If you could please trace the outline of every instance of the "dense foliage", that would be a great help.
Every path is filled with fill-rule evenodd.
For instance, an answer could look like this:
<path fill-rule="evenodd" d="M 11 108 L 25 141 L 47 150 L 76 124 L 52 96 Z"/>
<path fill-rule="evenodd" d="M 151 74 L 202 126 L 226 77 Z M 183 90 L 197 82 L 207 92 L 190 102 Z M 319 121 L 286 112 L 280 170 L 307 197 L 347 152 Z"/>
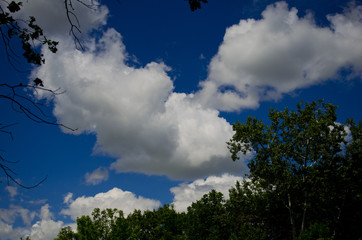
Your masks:
<path fill-rule="evenodd" d="M 356 123 L 352 120 L 348 120 L 345 126 L 336 122 L 336 107 L 319 101 L 309 104 L 299 103 L 296 111 L 285 110 L 280 112 L 270 109 L 270 126 L 250 116 L 245 123 L 237 123 L 233 125 L 235 134 L 228 144 L 234 160 L 238 159 L 238 154 L 253 150 L 255 154 L 249 163 L 250 175 L 229 190 L 229 199 L 225 200 L 222 194 L 213 190 L 191 205 L 185 213 L 178 213 L 168 204 L 156 210 L 143 212 L 136 210 L 125 218 L 122 211 L 109 209 L 103 210 L 95 209 L 92 216 L 83 216 L 77 219 L 77 231 L 75 232 L 69 227 L 63 228 L 58 235 L 57 240 L 83 239 L 241 239 L 249 240 L 264 239 L 296 239 L 300 240 L 329 239 L 362 239 L 362 164 L 361 160 L 362 156 L 362 122 Z"/>

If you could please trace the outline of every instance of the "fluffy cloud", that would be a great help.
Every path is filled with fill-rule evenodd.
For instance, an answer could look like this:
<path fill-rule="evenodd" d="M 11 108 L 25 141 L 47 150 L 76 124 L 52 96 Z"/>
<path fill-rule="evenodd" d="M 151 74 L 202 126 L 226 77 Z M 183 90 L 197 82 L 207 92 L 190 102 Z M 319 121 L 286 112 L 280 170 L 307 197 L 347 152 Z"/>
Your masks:
<path fill-rule="evenodd" d="M 235 185 L 236 181 L 242 181 L 242 178 L 238 176 L 234 176 L 229 174 L 224 174 L 220 177 L 216 176 L 211 176 L 205 179 L 199 179 L 192 182 L 188 184 L 187 183 L 183 183 L 176 187 L 171 188 L 170 190 L 174 195 L 173 203 L 176 210 L 180 212 L 186 211 L 188 206 L 189 206 L 194 202 L 202 198 L 203 195 L 209 193 L 213 189 L 219 192 L 223 193 L 224 197 L 228 199 L 229 193 L 229 189 Z"/>
<path fill-rule="evenodd" d="M 62 221 L 56 221 L 52 220 L 53 217 L 49 209 L 51 207 L 47 204 L 40 208 L 40 213 L 35 211 L 31 211 L 22 207 L 11 205 L 9 209 L 0 209 L 0 233 L 1 239 L 18 239 L 21 237 L 30 236 L 31 239 L 36 240 L 42 240 L 53 239 L 64 225 Z M 22 217 L 21 218 L 26 227 L 12 227 L 18 217 Z M 36 216 L 39 220 L 35 222 L 35 224 L 30 225 Z"/>
<path fill-rule="evenodd" d="M 100 168 L 95 169 L 92 173 L 86 173 L 85 177 L 86 183 L 92 185 L 96 185 L 104 181 L 108 180 L 109 174 L 108 170 L 105 168 L 100 167 Z"/>
<path fill-rule="evenodd" d="M 261 100 L 277 100 L 284 94 L 296 89 L 314 85 L 333 78 L 338 78 L 338 72 L 342 67 L 350 70 L 352 75 L 361 73 L 362 67 L 362 6 L 356 6 L 352 4 L 342 14 L 330 15 L 326 17 L 330 22 L 330 27 L 318 27 L 313 20 L 313 16 L 309 14 L 302 18 L 298 17 L 296 8 L 289 9 L 286 2 L 278 2 L 267 7 L 262 14 L 262 19 L 258 20 L 251 19 L 243 20 L 227 29 L 222 43 L 217 54 L 210 63 L 208 78 L 200 84 L 203 89 L 196 95 L 203 105 L 226 111 L 233 111 L 241 109 L 258 107 Z"/>
<path fill-rule="evenodd" d="M 28 230 L 24 228 L 16 228 L 14 229 L 12 225 L 0 220 L 0 235 L 1 239 L 11 239 L 18 240 L 19 238 L 28 234 Z"/>
<path fill-rule="evenodd" d="M 35 70 L 33 74 L 43 79 L 47 86 L 54 89 L 61 88 L 67 92 L 54 98 L 54 114 L 59 122 L 78 129 L 74 134 L 93 133 L 98 137 L 94 151 L 105 153 L 117 159 L 110 167 L 118 172 L 139 172 L 149 174 L 165 175 L 174 179 L 193 179 L 227 172 L 237 174 L 246 169 L 245 164 L 236 164 L 231 161 L 225 142 L 232 136 L 231 125 L 224 119 L 219 117 L 219 111 L 231 111 L 247 108 L 256 108 L 262 100 L 276 100 L 286 93 L 334 78 L 342 67 L 349 68 L 353 74 L 360 73 L 362 66 L 362 39 L 361 6 L 356 6 L 346 9 L 344 13 L 328 16 L 331 26 L 323 28 L 316 26 L 311 15 L 300 18 L 295 8 L 289 9 L 285 2 L 279 2 L 267 7 L 260 20 L 247 19 L 227 29 L 224 39 L 217 54 L 210 63 L 208 78 L 200 84 L 202 89 L 194 95 L 173 92 L 174 85 L 167 73 L 169 69 L 164 63 L 152 62 L 140 68 L 131 67 L 127 64 L 128 56 L 120 34 L 112 29 L 107 30 L 99 39 L 85 43 L 86 51 L 75 51 L 73 42 L 65 40 L 61 42 L 60 50 L 56 55 L 45 52 L 46 64 Z M 93 18 L 100 22 L 104 21 L 106 11 L 100 11 Z"/>
<path fill-rule="evenodd" d="M 45 204 L 41 209 L 40 214 L 40 218 L 41 220 L 36 222 L 32 227 L 30 233 L 30 238 L 34 240 L 41 240 L 54 239 L 57 235 L 57 234 L 64 225 L 65 224 L 61 221 L 55 221 L 53 220 L 53 216 L 49 209 L 50 208 L 48 204 Z"/>
<path fill-rule="evenodd" d="M 196 101 L 194 95 L 173 92 L 173 82 L 167 74 L 168 68 L 165 64 L 152 62 L 141 68 L 130 67 L 126 63 L 128 58 L 120 34 L 110 28 L 100 39 L 88 42 L 86 46 L 88 50 L 82 52 L 74 49 L 73 43 L 61 42 L 59 54 L 44 54 L 48 62 L 32 73 L 45 81 L 48 87 L 55 89 L 60 88 L 66 92 L 54 97 L 55 106 L 54 113 L 59 122 L 78 129 L 78 131 L 68 133 L 79 134 L 83 132 L 96 134 L 97 142 L 94 151 L 108 154 L 118 159 L 111 167 L 118 172 L 139 172 L 149 174 L 166 175 L 174 179 L 190 179 L 228 172 L 239 174 L 243 169 L 243 165 L 232 163 L 225 143 L 232 137 L 232 126 L 224 119 L 219 117 L 219 111 L 204 107 Z"/>
<path fill-rule="evenodd" d="M 9 209 L 0 209 L 0 220 L 4 222 L 9 224 L 13 224 L 15 222 L 16 218 L 21 217 L 22 220 L 25 225 L 30 225 L 36 214 L 36 213 L 24 208 L 20 206 L 12 205 L 10 205 Z"/>
<path fill-rule="evenodd" d="M 142 196 L 137 197 L 133 193 L 116 188 L 114 188 L 109 191 L 104 193 L 99 193 L 94 196 L 87 197 L 85 196 L 79 197 L 74 200 L 67 197 L 72 196 L 68 194 L 66 197 L 68 199 L 64 202 L 68 203 L 68 208 L 62 210 L 61 213 L 64 215 L 70 216 L 74 221 L 78 217 L 84 215 L 91 215 L 92 211 L 96 208 L 104 209 L 109 208 L 116 208 L 123 211 L 127 215 L 132 212 L 136 209 L 145 210 L 151 210 L 158 207 L 161 203 L 158 201 L 141 197 Z"/>

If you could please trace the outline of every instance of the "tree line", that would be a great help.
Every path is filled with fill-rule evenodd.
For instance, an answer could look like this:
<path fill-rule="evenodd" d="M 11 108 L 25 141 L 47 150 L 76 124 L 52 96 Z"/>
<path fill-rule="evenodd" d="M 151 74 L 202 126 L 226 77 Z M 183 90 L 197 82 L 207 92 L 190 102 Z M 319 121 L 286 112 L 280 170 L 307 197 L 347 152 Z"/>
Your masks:
<path fill-rule="evenodd" d="M 291 239 L 304 240 L 316 240 L 362 239 L 362 142 L 362 120 L 356 124 L 351 118 L 343 124 L 337 122 L 336 107 L 321 100 L 310 103 L 299 102 L 295 110 L 286 109 L 282 111 L 271 109 L 269 115 L 270 124 L 249 116 L 245 123 L 233 123 L 234 137 L 227 143 L 234 161 L 239 159 L 240 155 L 251 151 L 255 154 L 249 162 L 250 174 L 229 190 L 229 198 L 225 199 L 222 193 L 213 190 L 187 208 L 186 212 L 176 212 L 172 205 L 165 205 L 155 210 L 144 211 L 136 210 L 127 216 L 117 209 L 94 210 L 91 216 L 82 216 L 78 218 L 76 231 L 67 226 L 58 233 L 56 240 L 127 239 L 234 239 L 253 240 L 270 239 L 287 240 Z"/>

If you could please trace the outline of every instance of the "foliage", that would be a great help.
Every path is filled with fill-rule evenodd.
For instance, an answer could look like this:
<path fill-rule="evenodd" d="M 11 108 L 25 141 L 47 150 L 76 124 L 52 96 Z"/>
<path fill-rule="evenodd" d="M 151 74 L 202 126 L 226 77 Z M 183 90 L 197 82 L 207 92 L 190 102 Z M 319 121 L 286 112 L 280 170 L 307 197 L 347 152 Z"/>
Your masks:
<path fill-rule="evenodd" d="M 228 223 L 228 219 L 223 197 L 223 194 L 214 190 L 212 190 L 209 194 L 205 194 L 201 199 L 195 202 L 188 208 L 187 217 L 187 225 L 186 232 L 189 239 L 201 240 L 202 239 L 228 239 L 230 235 Z"/>
<path fill-rule="evenodd" d="M 361 147 L 360 139 L 361 124 L 357 125 L 351 120 L 346 124 L 351 130 L 353 140 L 347 143 L 345 126 L 336 122 L 336 106 L 319 101 L 310 103 L 298 103 L 296 111 L 285 110 L 280 112 L 271 109 L 269 115 L 271 125 L 266 125 L 262 121 L 250 116 L 245 123 L 237 123 L 232 126 L 235 132 L 233 137 L 228 143 L 233 160 L 237 160 L 239 152 L 244 154 L 253 150 L 255 154 L 248 164 L 250 171 L 250 179 L 254 182 L 259 182 L 264 192 L 273 192 L 274 200 L 285 205 L 280 214 L 290 222 L 283 227 L 289 230 L 290 238 L 296 238 L 306 229 L 310 227 L 313 223 L 324 224 L 331 230 L 329 234 L 337 239 L 352 233 L 345 230 L 352 218 L 359 223 L 361 222 L 361 201 L 359 197 L 362 191 L 356 186 L 360 183 Z M 353 237 L 361 235 L 362 231 L 353 227 Z M 358 226 L 355 222 L 349 226 Z"/>
<path fill-rule="evenodd" d="M 208 3 L 208 0 L 186 0 L 184 1 L 188 1 L 190 6 L 191 11 L 193 11 L 197 10 L 201 8 L 201 2 L 206 3 Z"/>
<path fill-rule="evenodd" d="M 101 211 L 98 207 L 92 213 L 92 217 L 88 216 L 82 216 L 77 219 L 77 233 L 73 232 L 69 226 L 64 228 L 58 233 L 58 237 L 54 240 L 70 240 L 74 239 L 81 240 L 90 240 L 95 239 L 100 240 L 110 240 L 143 239 L 147 240 L 174 239 L 176 240 L 183 239 L 184 219 L 185 215 L 176 212 L 172 206 L 166 205 L 155 210 L 142 212 L 140 210 L 136 210 L 125 218 L 122 211 L 118 211 L 117 209 L 106 209 Z"/>
<path fill-rule="evenodd" d="M 317 223 L 310 225 L 310 227 L 309 228 L 302 231 L 300 235 L 297 239 L 298 240 L 333 240 L 333 236 L 332 238 L 329 234 L 330 230 L 328 228 L 325 224 Z"/>
<path fill-rule="evenodd" d="M 33 16 L 30 16 L 28 20 L 18 19 L 14 18 L 14 13 L 19 12 L 22 6 L 22 2 L 11 1 L 4 9 L 0 4 L 0 33 L 2 38 L 6 53 L 8 59 L 11 64 L 16 55 L 13 50 L 11 46 L 11 41 L 14 37 L 20 40 L 23 51 L 23 56 L 28 62 L 36 65 L 40 65 L 45 62 L 43 55 L 38 52 L 36 45 L 37 42 L 47 46 L 50 51 L 54 53 L 57 51 L 58 42 L 47 39 L 43 32 L 42 28 L 37 25 Z"/>
<path fill-rule="evenodd" d="M 55 239 L 53 240 L 74 240 L 78 239 L 76 234 L 73 232 L 71 227 L 69 226 L 62 228 Z"/>

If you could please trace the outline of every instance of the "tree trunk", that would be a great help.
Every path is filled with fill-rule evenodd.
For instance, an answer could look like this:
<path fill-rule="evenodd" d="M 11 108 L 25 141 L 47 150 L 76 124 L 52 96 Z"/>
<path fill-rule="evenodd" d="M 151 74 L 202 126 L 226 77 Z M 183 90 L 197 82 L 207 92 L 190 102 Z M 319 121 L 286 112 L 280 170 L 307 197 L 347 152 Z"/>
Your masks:
<path fill-rule="evenodd" d="M 305 220 L 307 208 L 307 203 L 306 198 L 304 202 L 303 213 L 301 227 L 300 233 L 301 232 L 304 230 L 305 226 Z"/>
<path fill-rule="evenodd" d="M 290 217 L 291 229 L 292 227 L 292 233 L 293 239 L 295 239 L 297 235 L 296 233 L 296 229 L 294 215 L 292 208 L 292 203 L 290 194 L 288 192 L 288 206 Z"/>

